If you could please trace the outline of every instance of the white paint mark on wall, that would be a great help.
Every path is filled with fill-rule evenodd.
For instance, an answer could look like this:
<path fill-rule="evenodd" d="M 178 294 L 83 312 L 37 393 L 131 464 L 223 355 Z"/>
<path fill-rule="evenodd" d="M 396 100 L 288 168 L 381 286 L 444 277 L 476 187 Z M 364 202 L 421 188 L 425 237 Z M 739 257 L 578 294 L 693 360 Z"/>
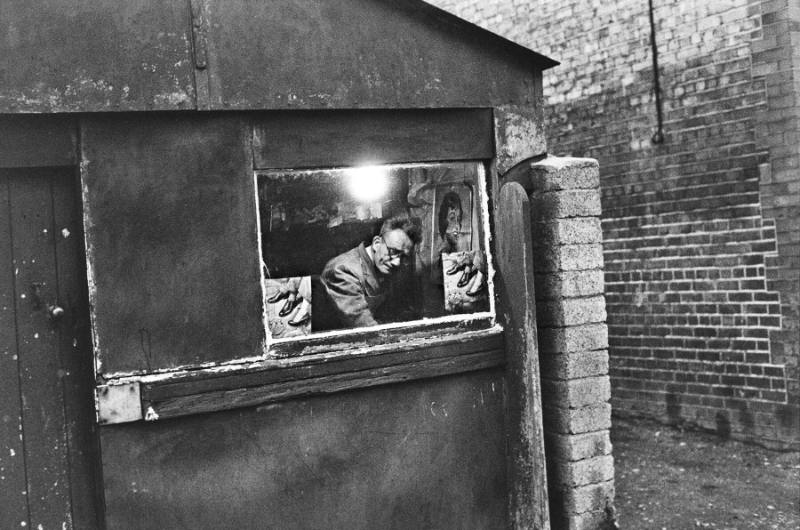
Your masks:
<path fill-rule="evenodd" d="M 12 448 L 10 448 L 9 451 L 11 457 L 15 456 L 16 454 L 14 449 Z"/>
<path fill-rule="evenodd" d="M 102 367 L 100 338 L 97 332 L 96 312 L 95 310 L 97 301 L 94 274 L 94 244 L 91 236 L 94 230 L 94 224 L 89 206 L 85 206 L 83 213 L 83 229 L 86 263 L 86 272 L 90 309 L 90 326 L 94 348 L 94 362 L 95 374 L 100 374 Z M 83 204 L 90 205 L 91 201 L 87 181 L 88 169 L 91 163 L 82 146 L 80 155 L 81 161 L 79 165 L 80 169 L 81 189 Z"/>
<path fill-rule="evenodd" d="M 70 235 L 71 234 L 68 228 L 63 228 L 61 232 L 61 233 L 64 238 L 68 238 Z"/>
<path fill-rule="evenodd" d="M 158 105 L 165 105 L 175 107 L 185 103 L 191 103 L 189 96 L 184 91 L 177 91 L 169 94 L 158 94 L 154 96 L 154 102 Z"/>

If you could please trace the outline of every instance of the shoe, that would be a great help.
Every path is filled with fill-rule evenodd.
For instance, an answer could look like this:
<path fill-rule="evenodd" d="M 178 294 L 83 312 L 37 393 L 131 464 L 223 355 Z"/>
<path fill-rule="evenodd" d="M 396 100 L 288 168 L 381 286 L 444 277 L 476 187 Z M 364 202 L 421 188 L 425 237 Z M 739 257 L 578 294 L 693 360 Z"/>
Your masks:
<path fill-rule="evenodd" d="M 467 296 L 472 296 L 472 297 L 476 296 L 480 294 L 486 290 L 486 282 L 481 282 L 481 283 L 476 289 L 465 292 Z"/>
<path fill-rule="evenodd" d="M 281 318 L 282 317 L 289 315 L 299 302 L 302 298 L 297 298 L 293 299 L 288 299 L 286 302 L 278 314 Z"/>
<path fill-rule="evenodd" d="M 458 264 L 455 264 L 449 268 L 449 269 L 444 273 L 448 275 L 452 275 L 458 272 L 461 268 Z"/>
<path fill-rule="evenodd" d="M 271 297 L 267 299 L 268 304 L 269 303 L 275 303 L 286 297 L 288 293 L 280 291 L 279 291 Z"/>
<path fill-rule="evenodd" d="M 467 273 L 466 270 L 457 283 L 457 287 L 461 288 L 467 285 L 473 277 L 477 274 L 478 270 L 474 269 Z"/>
<path fill-rule="evenodd" d="M 288 321 L 289 326 L 297 327 L 301 326 L 307 323 L 311 318 L 310 314 L 306 313 L 301 319 L 297 320 L 292 320 Z"/>

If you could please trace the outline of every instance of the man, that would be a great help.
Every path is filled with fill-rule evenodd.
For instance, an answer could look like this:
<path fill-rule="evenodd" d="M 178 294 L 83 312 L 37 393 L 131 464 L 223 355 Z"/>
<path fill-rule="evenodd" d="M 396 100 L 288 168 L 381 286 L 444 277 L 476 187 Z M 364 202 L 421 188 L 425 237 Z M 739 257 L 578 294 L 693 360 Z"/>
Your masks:
<path fill-rule="evenodd" d="M 325 266 L 320 278 L 323 307 L 314 311 L 315 329 L 348 328 L 373 326 L 382 323 L 412 318 L 410 308 L 410 295 L 413 291 L 408 266 L 414 255 L 414 247 L 421 242 L 421 230 L 406 213 L 388 219 L 383 223 L 379 235 L 375 236 L 368 245 L 364 243 L 330 260 Z"/>

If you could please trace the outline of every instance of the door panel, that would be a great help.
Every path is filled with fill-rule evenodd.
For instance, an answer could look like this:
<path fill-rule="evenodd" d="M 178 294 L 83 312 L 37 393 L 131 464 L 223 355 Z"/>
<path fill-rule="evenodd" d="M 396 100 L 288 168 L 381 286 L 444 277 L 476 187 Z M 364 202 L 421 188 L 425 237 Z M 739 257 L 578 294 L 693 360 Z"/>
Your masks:
<path fill-rule="evenodd" d="M 53 228 L 52 205 L 49 182 L 45 182 L 46 177 L 38 176 L 30 178 L 12 178 L 9 183 L 12 247 L 15 274 L 17 349 L 22 407 L 23 443 L 25 455 L 29 510 L 31 527 L 59 528 L 65 521 L 70 524 L 68 469 L 66 463 L 67 452 L 62 384 L 58 356 L 58 337 L 32 287 L 38 285 L 41 293 L 40 298 L 48 298 L 57 287 L 55 258 L 51 232 Z"/>
<path fill-rule="evenodd" d="M 0 444 L 2 474 L 8 473 L 14 485 L 0 488 L 0 497 L 14 510 L 0 514 L 0 527 L 21 527 L 23 522 L 31 528 L 92 528 L 96 525 L 94 464 L 97 454 L 93 423 L 91 352 L 88 336 L 88 312 L 85 277 L 83 270 L 81 224 L 74 168 L 2 170 L 0 180 L 4 200 L 0 239 L 4 296 L 2 308 L 3 330 L 1 348 L 3 385 L 0 389 L 0 416 L 3 422 Z M 62 315 L 52 309 L 57 306 L 63 310 Z"/>
<path fill-rule="evenodd" d="M 3 508 L 0 512 L 0 528 L 18 528 L 21 521 L 27 521 L 26 485 L 23 447 L 20 433 L 22 424 L 20 386 L 17 356 L 15 318 L 14 271 L 12 260 L 12 245 L 9 210 L 9 180 L 4 174 L 0 179 L 0 258 L 2 259 L 0 273 L 0 504 Z"/>

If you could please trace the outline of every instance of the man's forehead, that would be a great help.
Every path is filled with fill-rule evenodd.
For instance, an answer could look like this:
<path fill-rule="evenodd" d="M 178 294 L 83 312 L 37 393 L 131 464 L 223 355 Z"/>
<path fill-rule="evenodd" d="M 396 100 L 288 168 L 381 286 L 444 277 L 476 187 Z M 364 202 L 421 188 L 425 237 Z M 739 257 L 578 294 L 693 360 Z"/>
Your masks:
<path fill-rule="evenodd" d="M 412 247 L 413 243 L 406 233 L 401 229 L 394 229 L 385 233 L 383 237 L 385 241 L 389 244 L 393 246 L 400 247 Z"/>

